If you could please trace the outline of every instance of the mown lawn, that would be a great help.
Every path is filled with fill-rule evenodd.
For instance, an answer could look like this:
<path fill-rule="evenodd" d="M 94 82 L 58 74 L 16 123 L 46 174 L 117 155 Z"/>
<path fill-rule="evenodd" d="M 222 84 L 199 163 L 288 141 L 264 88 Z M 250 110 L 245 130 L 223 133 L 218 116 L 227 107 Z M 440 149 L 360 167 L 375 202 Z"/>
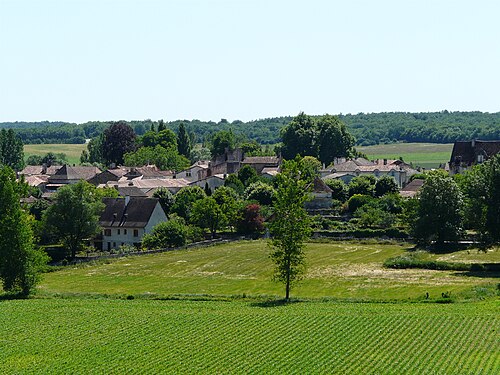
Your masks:
<path fill-rule="evenodd" d="M 278 374 L 497 374 L 500 367 L 500 305 L 499 301 L 462 304 L 409 304 L 306 302 L 283 305 L 270 305 L 241 301 L 173 301 L 90 299 L 37 299 L 0 302 L 0 374 L 66 374 L 70 373 L 135 374 L 175 373 L 184 374 L 240 374 L 255 373 Z"/>
<path fill-rule="evenodd" d="M 185 250 L 177 250 L 159 254 L 123 258 L 94 265 L 77 266 L 46 274 L 39 288 L 40 295 L 67 294 L 93 294 L 151 296 L 196 295 L 257 297 L 262 296 L 278 297 L 283 295 L 283 286 L 271 281 L 273 266 L 268 256 L 269 250 L 265 241 L 245 241 L 206 248 Z M 391 300 L 421 300 L 428 292 L 431 299 L 438 299 L 444 292 L 459 300 L 471 298 L 471 291 L 485 287 L 494 288 L 500 280 L 494 275 L 469 276 L 463 272 L 414 269 L 385 269 L 382 264 L 386 259 L 402 254 L 412 248 L 410 244 L 390 244 L 347 242 L 309 243 L 306 250 L 307 272 L 302 283 L 292 290 L 292 296 L 299 298 L 328 298 L 342 300 L 386 301 Z M 495 262 L 499 252 L 479 253 L 473 251 L 469 256 L 474 257 L 474 261 Z"/>
<path fill-rule="evenodd" d="M 436 168 L 442 163 L 449 162 L 451 155 L 453 144 L 414 143 L 399 143 L 395 144 L 379 145 L 361 147 L 357 147 L 358 150 L 366 154 L 371 159 L 398 159 L 399 157 L 403 157 L 404 161 L 408 163 L 412 162 L 416 166 L 420 166 L 426 168 Z"/>
<path fill-rule="evenodd" d="M 66 154 L 68 162 L 71 164 L 79 164 L 80 160 L 81 152 L 87 149 L 87 144 L 29 144 L 24 146 L 25 159 L 26 158 L 31 155 L 39 155 L 43 156 L 49 152 L 58 153 L 62 153 Z"/>

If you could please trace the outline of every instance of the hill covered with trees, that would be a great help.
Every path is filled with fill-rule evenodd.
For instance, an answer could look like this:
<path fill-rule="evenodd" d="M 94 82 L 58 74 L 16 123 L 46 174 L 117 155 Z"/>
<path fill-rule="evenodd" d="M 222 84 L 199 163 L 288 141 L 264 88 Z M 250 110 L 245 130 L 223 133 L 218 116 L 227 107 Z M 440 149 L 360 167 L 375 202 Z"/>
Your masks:
<path fill-rule="evenodd" d="M 450 112 L 445 110 L 440 112 L 427 112 L 419 113 L 399 112 L 344 114 L 338 116 L 347 126 L 348 131 L 356 138 L 356 144 L 364 146 L 382 143 L 409 142 L 451 143 L 457 140 L 465 140 L 474 138 L 487 140 L 500 139 L 500 112 L 495 113 L 471 112 Z M 195 120 L 178 120 L 165 123 L 166 127 L 177 132 L 179 126 L 182 122 L 189 133 L 195 134 L 198 142 L 203 142 L 211 134 L 218 131 L 231 129 L 235 133 L 262 144 L 274 144 L 280 142 L 280 130 L 292 120 L 294 116 L 287 116 L 254 120 L 246 122 L 238 120 L 230 122 L 222 118 L 219 122 Z M 95 137 L 101 133 L 109 126 L 110 122 L 102 121 L 93 121 L 80 124 L 61 122 L 11 122 L 0 123 L 0 128 L 14 128 L 25 144 L 42 143 L 84 143 L 86 139 Z M 148 120 L 138 121 L 128 121 L 137 135 L 142 135 L 153 126 L 157 127 L 159 122 Z"/>

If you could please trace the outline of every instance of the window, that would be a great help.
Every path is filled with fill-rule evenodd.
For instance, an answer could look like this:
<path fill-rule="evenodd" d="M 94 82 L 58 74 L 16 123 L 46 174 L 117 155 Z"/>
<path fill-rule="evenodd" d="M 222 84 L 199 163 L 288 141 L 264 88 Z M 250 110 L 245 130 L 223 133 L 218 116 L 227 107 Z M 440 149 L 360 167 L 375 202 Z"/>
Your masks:
<path fill-rule="evenodd" d="M 120 229 L 117 229 L 117 235 L 120 235 Z"/>
<path fill-rule="evenodd" d="M 124 235 L 127 235 L 127 229 L 124 229 Z"/>
<path fill-rule="evenodd" d="M 484 156 L 482 154 L 478 154 L 480 155 L 477 155 L 477 162 L 479 163 L 483 163 L 484 159 Z"/>
<path fill-rule="evenodd" d="M 105 229 L 104 231 L 104 235 L 107 236 L 111 236 L 111 229 Z"/>
<path fill-rule="evenodd" d="M 191 177 L 191 172 L 189 171 L 186 172 L 186 177 Z"/>
<path fill-rule="evenodd" d="M 134 229 L 133 235 L 135 236 L 133 237 L 138 237 L 139 236 L 138 231 L 137 229 Z"/>

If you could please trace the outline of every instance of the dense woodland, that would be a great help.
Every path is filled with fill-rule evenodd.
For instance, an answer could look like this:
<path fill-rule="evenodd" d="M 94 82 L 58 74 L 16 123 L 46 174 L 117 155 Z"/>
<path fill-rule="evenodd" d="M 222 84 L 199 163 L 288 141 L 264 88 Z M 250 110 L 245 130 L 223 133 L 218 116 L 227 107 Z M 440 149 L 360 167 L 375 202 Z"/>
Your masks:
<path fill-rule="evenodd" d="M 500 113 L 466 112 L 450 112 L 445 110 L 440 112 L 417 113 L 399 112 L 339 115 L 340 119 L 346 124 L 349 131 L 355 138 L 357 145 L 372 145 L 382 143 L 411 142 L 451 143 L 457 140 L 466 140 L 474 138 L 487 140 L 500 139 Z M 217 131 L 231 129 L 235 133 L 262 144 L 274 144 L 280 142 L 280 130 L 292 120 L 293 116 L 262 119 L 246 122 L 237 120 L 230 122 L 222 118 L 219 122 L 194 120 L 178 120 L 165 123 L 168 128 L 176 132 L 180 124 L 184 123 L 188 132 L 196 135 L 196 142 L 203 142 L 211 134 Z M 84 143 L 85 139 L 94 138 L 109 126 L 109 122 L 99 121 L 93 121 L 80 124 L 43 121 L 45 122 L 10 122 L 0 123 L 0 128 L 14 128 L 25 144 L 40 143 Z M 136 134 L 140 136 L 150 129 L 153 124 L 158 125 L 157 121 L 147 120 L 139 121 L 129 121 Z"/>

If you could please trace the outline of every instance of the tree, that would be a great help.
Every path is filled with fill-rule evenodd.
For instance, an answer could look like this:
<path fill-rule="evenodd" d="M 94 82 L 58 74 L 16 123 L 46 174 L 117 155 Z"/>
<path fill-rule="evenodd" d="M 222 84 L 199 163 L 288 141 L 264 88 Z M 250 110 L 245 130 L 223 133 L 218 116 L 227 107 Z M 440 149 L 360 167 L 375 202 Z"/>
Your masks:
<path fill-rule="evenodd" d="M 305 202 L 309 199 L 307 188 L 310 181 L 302 180 L 299 165 L 299 160 L 292 160 L 283 162 L 281 173 L 277 174 L 277 192 L 274 207 L 274 217 L 269 226 L 271 237 L 269 244 L 272 249 L 270 257 L 275 263 L 274 279 L 285 284 L 285 300 L 289 300 L 291 286 L 300 279 L 304 269 L 304 242 L 309 238 L 311 231 L 310 219 L 304 207 Z"/>
<path fill-rule="evenodd" d="M 258 178 L 258 177 L 257 173 L 255 169 L 248 165 L 244 165 L 238 172 L 237 175 L 239 180 L 243 183 L 244 187 L 248 187 L 251 183 L 255 182 Z"/>
<path fill-rule="evenodd" d="M 105 162 L 103 154 L 104 133 L 101 133 L 100 135 L 90 140 L 87 146 L 88 152 L 88 160 L 85 162 L 93 163 L 104 164 Z"/>
<path fill-rule="evenodd" d="M 223 154 L 226 150 L 233 150 L 236 146 L 236 139 L 232 130 L 221 130 L 214 134 L 211 139 L 210 144 L 210 150 L 212 157 Z"/>
<path fill-rule="evenodd" d="M 169 216 L 175 201 L 174 195 L 166 188 L 161 187 L 154 192 L 153 195 L 154 198 L 158 198 L 159 202 L 165 213 L 168 219 Z"/>
<path fill-rule="evenodd" d="M 165 126 L 164 119 L 163 121 L 162 119 L 158 121 L 158 126 L 157 131 L 160 132 L 166 129 L 166 124 Z"/>
<path fill-rule="evenodd" d="M 341 202 L 345 202 L 348 198 L 348 190 L 347 186 L 342 180 L 338 179 L 325 179 L 324 181 L 327 186 L 332 190 L 332 199 L 337 200 Z"/>
<path fill-rule="evenodd" d="M 178 151 L 179 153 L 187 158 L 190 158 L 191 150 L 191 143 L 190 138 L 183 122 L 179 126 L 177 139 Z"/>
<path fill-rule="evenodd" d="M 216 232 L 227 224 L 227 217 L 221 208 L 213 197 L 207 197 L 194 202 L 192 207 L 191 218 L 191 222 L 197 225 L 202 228 L 207 228 L 210 232 L 212 238 L 215 238 Z"/>
<path fill-rule="evenodd" d="M 154 164 L 159 168 L 165 170 L 171 170 L 178 171 L 183 170 L 189 166 L 190 162 L 183 156 L 178 154 L 176 148 L 165 148 L 157 144 L 155 147 L 141 147 L 135 152 L 126 153 L 123 157 L 125 166 L 141 166 L 150 164 Z"/>
<path fill-rule="evenodd" d="M 24 158 L 23 143 L 20 137 L 11 129 L 7 130 L 3 129 L 0 132 L 0 165 L 8 166 L 16 171 L 22 170 L 24 167 Z"/>
<path fill-rule="evenodd" d="M 239 209 L 241 202 L 238 195 L 236 191 L 230 187 L 224 186 L 220 186 L 213 192 L 212 196 L 221 208 L 225 215 L 227 219 L 227 224 L 232 227 L 236 226 L 237 218 L 238 220 Z"/>
<path fill-rule="evenodd" d="M 104 206 L 101 200 L 102 196 L 96 187 L 83 180 L 75 184 L 61 187 L 55 195 L 54 202 L 44 213 L 44 222 L 47 229 L 57 235 L 70 253 L 72 258 L 75 258 L 77 252 L 83 248 L 84 240 L 91 238 L 99 232 L 99 218 Z"/>
<path fill-rule="evenodd" d="M 258 202 L 262 205 L 272 205 L 274 197 L 276 193 L 275 189 L 272 186 L 261 181 L 257 181 L 249 185 L 245 191 L 245 195 L 246 199 L 251 201 L 253 200 Z"/>
<path fill-rule="evenodd" d="M 329 115 L 328 114 L 318 118 L 317 121 L 318 132 L 317 145 L 318 159 L 326 165 L 331 164 L 335 158 L 342 157 L 348 157 L 352 152 L 355 141 L 353 136 L 348 131 L 344 123 L 340 121 L 338 117 Z"/>
<path fill-rule="evenodd" d="M 5 291 L 19 293 L 24 296 L 29 295 L 32 291 L 39 279 L 41 268 L 46 264 L 47 258 L 40 250 L 35 249 L 32 229 L 31 229 L 29 216 L 21 209 L 19 201 L 20 197 L 19 193 L 19 189 L 14 172 L 8 167 L 0 167 L 0 277 Z"/>
<path fill-rule="evenodd" d="M 315 178 L 320 176 L 320 170 L 322 166 L 320 161 L 316 158 L 312 156 L 306 156 L 302 158 L 301 163 L 301 169 L 303 174 L 303 178 L 308 178 L 312 180 L 316 179 Z"/>
<path fill-rule="evenodd" d="M 496 242 L 500 241 L 500 154 L 497 154 L 485 164 L 488 188 L 488 193 L 486 199 L 486 204 L 487 208 L 486 213 L 486 228 L 492 239 Z"/>
<path fill-rule="evenodd" d="M 357 176 L 351 180 L 348 186 L 349 195 L 350 197 L 357 194 L 365 195 L 369 195 L 373 196 L 375 191 L 375 178 L 372 176 Z"/>
<path fill-rule="evenodd" d="M 157 224 L 153 229 L 151 233 L 147 234 L 143 237 L 142 244 L 146 249 L 152 249 L 178 247 L 185 245 L 187 241 L 188 229 L 183 219 L 179 217 L 174 217 L 167 221 Z"/>
<path fill-rule="evenodd" d="M 180 189 L 175 195 L 175 201 L 172 207 L 172 212 L 175 213 L 189 222 L 191 214 L 193 204 L 197 201 L 202 199 L 206 197 L 204 190 L 198 186 L 188 186 Z"/>
<path fill-rule="evenodd" d="M 428 177 L 420 192 L 418 209 L 416 219 L 412 226 L 413 235 L 419 243 L 429 243 L 435 240 L 437 244 L 442 244 L 446 241 L 456 240 L 462 232 L 462 211 L 463 201 L 462 194 L 455 181 L 450 177 L 440 173 L 431 173 Z"/>
<path fill-rule="evenodd" d="M 235 190 L 237 194 L 242 195 L 244 192 L 245 188 L 243 184 L 236 174 L 229 174 L 226 178 L 224 182 L 224 186 L 230 187 Z"/>
<path fill-rule="evenodd" d="M 264 229 L 264 219 L 260 212 L 261 207 L 257 204 L 248 204 L 242 208 L 236 226 L 239 233 L 247 234 L 258 233 L 262 232 Z"/>
<path fill-rule="evenodd" d="M 102 146 L 102 154 L 105 162 L 109 165 L 113 163 L 117 165 L 122 165 L 124 162 L 124 154 L 135 151 L 136 147 L 136 134 L 130 125 L 123 121 L 111 123 L 111 126 L 104 131 L 104 136 Z"/>
<path fill-rule="evenodd" d="M 316 142 L 317 136 L 317 128 L 312 117 L 307 115 L 303 111 L 281 130 L 281 136 L 283 144 L 281 151 L 283 157 L 289 160 L 294 158 L 298 155 L 305 156 L 317 156 Z"/>
<path fill-rule="evenodd" d="M 386 175 L 381 177 L 376 181 L 375 186 L 375 196 L 380 197 L 386 194 L 397 193 L 399 189 L 395 180 L 395 179 L 389 176 Z"/>

